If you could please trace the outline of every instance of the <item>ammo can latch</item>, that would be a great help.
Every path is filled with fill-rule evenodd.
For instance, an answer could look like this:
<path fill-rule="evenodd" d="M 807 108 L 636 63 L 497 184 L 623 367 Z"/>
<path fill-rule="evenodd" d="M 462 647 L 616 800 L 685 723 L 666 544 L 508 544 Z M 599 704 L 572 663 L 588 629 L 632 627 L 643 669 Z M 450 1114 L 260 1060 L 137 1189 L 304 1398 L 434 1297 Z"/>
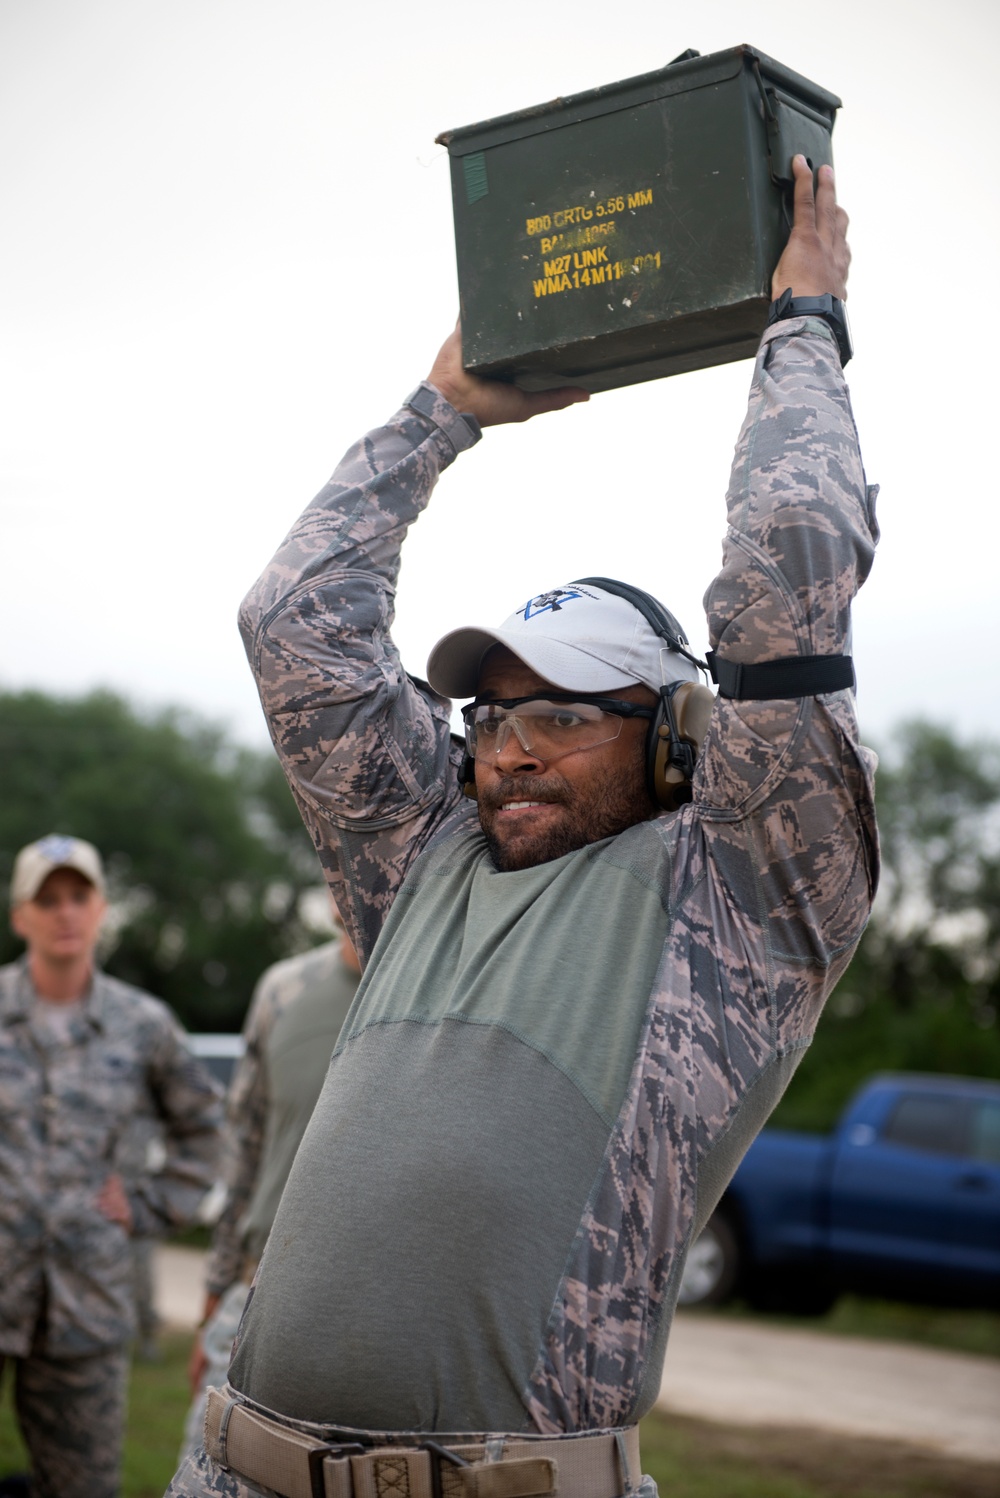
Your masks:
<path fill-rule="evenodd" d="M 748 49 L 747 54 L 760 96 L 763 116 L 766 124 L 769 174 L 774 184 L 790 192 L 794 182 L 790 162 L 795 154 L 803 153 L 814 172 L 820 165 L 831 164 L 831 119 L 813 110 L 803 100 L 794 98 L 777 87 L 767 85 L 762 75 L 759 57 Z"/>

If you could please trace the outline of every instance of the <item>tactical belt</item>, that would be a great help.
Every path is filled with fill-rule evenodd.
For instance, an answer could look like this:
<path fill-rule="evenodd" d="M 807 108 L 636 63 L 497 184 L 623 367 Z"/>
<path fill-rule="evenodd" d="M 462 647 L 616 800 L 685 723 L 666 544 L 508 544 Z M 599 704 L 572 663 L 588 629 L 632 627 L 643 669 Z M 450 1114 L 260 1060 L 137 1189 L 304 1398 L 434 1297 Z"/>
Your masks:
<path fill-rule="evenodd" d="M 286 1498 L 532 1498 L 558 1494 L 565 1498 L 614 1498 L 634 1492 L 640 1484 L 638 1427 L 553 1438 L 508 1437 L 443 1445 L 414 1433 L 411 1444 L 378 1445 L 379 1437 L 359 1439 L 364 1433 L 342 1431 L 340 1440 L 325 1444 L 307 1433 L 287 1427 L 232 1397 L 232 1392 L 209 1389 L 204 1431 L 207 1455 L 234 1474 L 271 1489 Z"/>

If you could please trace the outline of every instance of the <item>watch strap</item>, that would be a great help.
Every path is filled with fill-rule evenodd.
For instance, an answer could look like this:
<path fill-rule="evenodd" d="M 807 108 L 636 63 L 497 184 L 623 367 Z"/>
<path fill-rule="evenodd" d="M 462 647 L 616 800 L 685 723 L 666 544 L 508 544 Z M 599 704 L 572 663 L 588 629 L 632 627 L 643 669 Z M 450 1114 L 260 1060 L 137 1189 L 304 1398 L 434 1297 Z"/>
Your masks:
<path fill-rule="evenodd" d="M 853 348 L 845 309 L 841 300 L 828 293 L 817 296 L 793 296 L 791 288 L 786 288 L 782 295 L 770 303 L 766 325 L 768 327 L 779 321 L 794 317 L 807 316 L 819 317 L 828 323 L 835 335 L 843 367 L 853 355 Z"/>

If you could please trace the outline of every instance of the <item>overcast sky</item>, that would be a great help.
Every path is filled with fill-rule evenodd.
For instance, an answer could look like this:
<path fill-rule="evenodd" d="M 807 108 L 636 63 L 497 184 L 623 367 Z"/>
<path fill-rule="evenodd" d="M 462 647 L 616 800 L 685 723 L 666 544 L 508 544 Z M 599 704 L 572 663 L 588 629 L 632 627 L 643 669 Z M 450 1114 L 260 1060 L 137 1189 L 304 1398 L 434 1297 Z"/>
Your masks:
<path fill-rule="evenodd" d="M 591 1 L 424 6 L 395 0 L 354 7 L 308 0 L 0 0 L 0 400 L 0 687 L 75 693 L 104 684 L 149 705 L 190 705 L 258 744 L 265 731 L 234 623 L 239 599 L 351 440 L 389 415 L 428 368 L 457 311 L 447 153 L 433 142 L 440 131 L 661 67 L 689 45 L 705 53 L 748 41 L 844 99 L 833 140 L 840 197 L 852 216 L 851 314 L 857 355 L 848 370 L 869 478 L 880 483 L 881 552 L 856 612 L 855 648 L 862 727 L 880 741 L 901 718 L 921 714 L 999 736 L 996 284 L 998 238 L 996 61 L 1000 11 L 994 0 L 907 4 L 840 0 L 836 7 Z M 449 471 L 407 544 L 395 631 L 409 668 L 420 674 L 435 638 L 460 622 L 497 622 L 534 593 L 591 571 L 624 577 L 659 594 L 704 648 L 701 596 L 718 563 L 728 468 L 745 403 L 749 362 L 598 395 L 586 406 L 487 436 Z"/>

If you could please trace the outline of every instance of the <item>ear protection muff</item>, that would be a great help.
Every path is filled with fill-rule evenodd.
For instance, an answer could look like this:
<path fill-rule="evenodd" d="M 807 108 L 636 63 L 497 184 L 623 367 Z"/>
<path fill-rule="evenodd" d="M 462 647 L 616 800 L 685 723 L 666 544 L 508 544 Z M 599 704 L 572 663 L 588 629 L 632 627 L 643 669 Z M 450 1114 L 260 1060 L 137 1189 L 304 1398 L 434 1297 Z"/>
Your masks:
<path fill-rule="evenodd" d="M 659 706 L 648 730 L 646 744 L 646 779 L 650 795 L 663 810 L 673 811 L 691 800 L 691 782 L 716 698 L 709 688 L 697 682 L 682 681 L 661 685 Z M 708 667 L 690 651 L 687 639 L 675 617 L 654 597 L 631 585 L 609 578 L 594 576 L 575 580 L 623 598 L 640 612 L 668 649 L 683 656 L 701 669 Z"/>
<path fill-rule="evenodd" d="M 691 783 L 698 757 L 715 703 L 715 697 L 709 688 L 697 682 L 680 682 L 661 688 L 660 708 L 649 730 L 647 740 L 647 786 L 658 805 L 665 810 L 675 810 L 692 799 Z"/>

